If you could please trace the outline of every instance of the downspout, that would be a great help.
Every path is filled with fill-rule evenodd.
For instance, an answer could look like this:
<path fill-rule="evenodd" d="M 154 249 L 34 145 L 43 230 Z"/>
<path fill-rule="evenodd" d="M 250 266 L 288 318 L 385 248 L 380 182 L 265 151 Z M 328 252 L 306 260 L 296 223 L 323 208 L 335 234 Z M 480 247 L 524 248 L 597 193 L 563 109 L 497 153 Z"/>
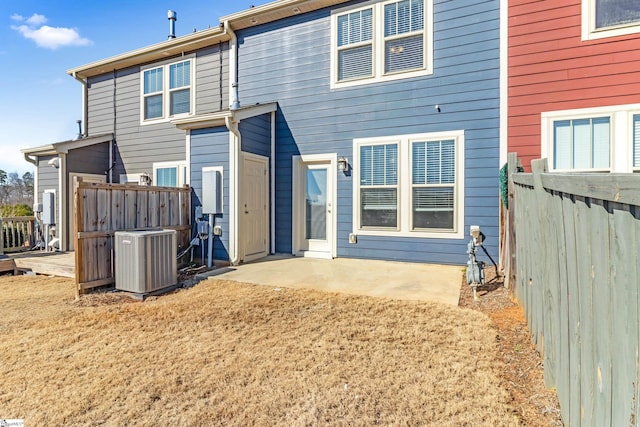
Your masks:
<path fill-rule="evenodd" d="M 72 72 L 72 77 L 81 83 L 83 87 L 82 98 L 82 113 L 84 125 L 84 137 L 88 136 L 89 123 L 88 120 L 88 110 L 87 106 L 88 94 L 88 84 L 86 80 L 79 77 L 76 72 Z"/>
<path fill-rule="evenodd" d="M 239 211 L 238 207 L 239 199 L 239 154 L 241 141 L 241 137 L 237 122 L 233 120 L 233 115 L 225 117 L 225 125 L 230 130 L 229 153 L 229 174 L 230 172 L 229 207 L 230 212 L 229 221 L 229 253 L 230 263 L 234 265 L 238 264 L 240 260 L 239 249 Z M 239 104 L 237 92 L 237 81 L 238 77 L 237 68 L 237 36 L 231 27 L 229 21 L 224 21 L 224 30 L 230 35 L 229 48 L 229 93 L 232 98 L 230 108 L 232 111 L 239 108 Z"/>
<path fill-rule="evenodd" d="M 238 48 L 237 37 L 228 21 L 224 21 L 225 32 L 229 34 L 230 38 L 230 44 L 229 51 L 230 49 L 229 62 L 229 92 L 231 99 L 230 110 L 234 111 L 240 108 L 238 88 L 238 72 L 237 68 L 238 54 L 237 55 Z"/>
<path fill-rule="evenodd" d="M 271 113 L 271 133 L 270 156 L 270 199 L 271 203 L 270 216 L 270 250 L 271 254 L 275 254 L 275 190 L 276 192 L 275 183 L 275 175 L 276 153 L 275 141 L 276 137 L 276 113 L 275 111 Z"/>
<path fill-rule="evenodd" d="M 60 160 L 58 171 L 58 199 L 56 203 L 58 203 L 58 216 L 56 224 L 56 236 L 59 240 L 59 247 L 61 251 L 67 251 L 69 237 L 67 234 L 68 209 L 68 201 L 67 193 L 69 185 L 68 186 L 67 162 L 66 153 L 57 153 Z"/>
<path fill-rule="evenodd" d="M 230 175 L 229 204 L 230 215 L 229 222 L 229 255 L 231 264 L 236 266 L 239 262 L 239 237 L 238 228 L 239 217 L 238 213 L 239 193 L 239 151 L 241 136 L 238 127 L 238 123 L 233 120 L 232 115 L 225 117 L 225 124 L 230 132 L 230 162 L 229 171 Z"/>

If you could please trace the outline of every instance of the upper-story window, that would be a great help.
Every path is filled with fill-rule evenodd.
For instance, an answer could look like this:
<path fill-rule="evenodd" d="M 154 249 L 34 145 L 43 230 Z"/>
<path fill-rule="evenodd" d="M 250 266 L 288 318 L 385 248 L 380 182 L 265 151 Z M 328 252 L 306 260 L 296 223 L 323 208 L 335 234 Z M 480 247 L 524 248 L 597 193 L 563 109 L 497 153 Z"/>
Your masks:
<path fill-rule="evenodd" d="M 142 70 L 142 96 L 141 115 L 143 123 L 155 122 L 165 120 L 175 116 L 192 113 L 192 104 L 193 58 L 180 61 L 151 66 Z"/>
<path fill-rule="evenodd" d="M 340 87 L 428 74 L 432 73 L 432 48 L 431 39 L 432 17 L 432 0 L 403 0 L 399 1 L 371 2 L 357 8 L 343 9 L 332 12 L 332 53 L 331 70 L 333 87 Z"/>
<path fill-rule="evenodd" d="M 623 35 L 640 32 L 640 3 L 636 0 L 582 0 L 582 38 L 585 40 Z"/>

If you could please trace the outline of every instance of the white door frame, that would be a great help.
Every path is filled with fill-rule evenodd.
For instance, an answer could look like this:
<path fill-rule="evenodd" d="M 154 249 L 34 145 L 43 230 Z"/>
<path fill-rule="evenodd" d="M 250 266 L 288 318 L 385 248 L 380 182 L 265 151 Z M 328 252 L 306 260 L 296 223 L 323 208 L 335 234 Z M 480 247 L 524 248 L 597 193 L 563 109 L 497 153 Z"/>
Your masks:
<path fill-rule="evenodd" d="M 242 262 L 247 262 L 265 257 L 269 254 L 270 241 L 269 240 L 270 233 L 269 227 L 270 219 L 269 214 L 270 210 L 268 206 L 270 202 L 269 183 L 269 158 L 267 157 L 246 152 L 240 152 L 240 176 L 242 177 L 241 192 L 238 202 L 238 206 L 237 211 L 241 216 L 239 236 L 239 244 Z M 245 191 L 244 186 L 245 184 L 244 165 L 246 158 L 264 164 L 265 168 L 264 193 L 266 196 L 266 202 L 264 222 L 264 238 L 265 244 L 263 252 L 247 255 L 246 250 L 245 232 L 246 228 L 244 213 L 244 203 Z"/>
<path fill-rule="evenodd" d="M 97 182 L 106 183 L 107 175 L 98 174 L 82 173 L 70 172 L 68 175 L 68 183 L 67 187 L 68 193 L 67 213 L 66 217 L 68 222 L 66 226 L 66 236 L 56 236 L 61 239 L 63 251 L 64 250 L 74 251 L 74 243 L 75 239 L 72 238 L 75 231 L 75 217 L 74 194 L 76 179 L 77 178 L 87 179 L 88 182 Z M 69 241 L 63 241 L 67 239 Z"/>
<path fill-rule="evenodd" d="M 337 239 L 336 239 L 337 227 L 337 153 L 328 153 L 324 154 L 302 155 L 292 156 L 292 255 L 324 258 L 335 258 L 337 251 Z M 320 163 L 328 165 L 328 170 L 327 183 L 330 194 L 329 207 L 331 215 L 328 219 L 329 225 L 329 229 L 327 237 L 330 249 L 329 253 L 308 251 L 303 248 L 305 219 L 304 216 L 303 202 L 305 187 L 302 185 L 304 181 L 302 174 L 305 164 Z"/>

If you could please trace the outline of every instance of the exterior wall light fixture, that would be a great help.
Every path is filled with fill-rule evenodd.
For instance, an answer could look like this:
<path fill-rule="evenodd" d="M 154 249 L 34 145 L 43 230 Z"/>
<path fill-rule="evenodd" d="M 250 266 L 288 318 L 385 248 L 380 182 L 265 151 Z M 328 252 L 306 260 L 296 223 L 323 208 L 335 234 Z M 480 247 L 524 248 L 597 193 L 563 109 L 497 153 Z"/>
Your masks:
<path fill-rule="evenodd" d="M 348 159 L 345 157 L 339 157 L 338 160 L 338 170 L 342 172 L 345 172 L 349 170 L 349 166 Z"/>

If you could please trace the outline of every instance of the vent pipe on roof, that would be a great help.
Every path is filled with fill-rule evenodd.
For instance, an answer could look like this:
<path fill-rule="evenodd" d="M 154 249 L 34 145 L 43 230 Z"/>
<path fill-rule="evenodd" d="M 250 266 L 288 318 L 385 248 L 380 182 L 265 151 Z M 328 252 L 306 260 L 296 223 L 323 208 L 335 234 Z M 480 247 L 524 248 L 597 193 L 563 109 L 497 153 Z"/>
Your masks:
<path fill-rule="evenodd" d="M 177 19 L 177 14 L 175 11 L 169 10 L 168 11 L 169 28 L 170 30 L 168 38 L 172 39 L 176 38 L 175 33 L 175 23 Z"/>
<path fill-rule="evenodd" d="M 239 109 L 240 109 L 240 105 L 238 88 L 238 84 L 239 83 L 236 82 L 232 83 L 232 103 L 230 107 L 230 110 L 235 111 Z"/>
<path fill-rule="evenodd" d="M 83 138 L 82 127 L 82 120 L 77 120 L 76 122 L 78 126 L 78 133 L 76 139 L 81 139 Z"/>

